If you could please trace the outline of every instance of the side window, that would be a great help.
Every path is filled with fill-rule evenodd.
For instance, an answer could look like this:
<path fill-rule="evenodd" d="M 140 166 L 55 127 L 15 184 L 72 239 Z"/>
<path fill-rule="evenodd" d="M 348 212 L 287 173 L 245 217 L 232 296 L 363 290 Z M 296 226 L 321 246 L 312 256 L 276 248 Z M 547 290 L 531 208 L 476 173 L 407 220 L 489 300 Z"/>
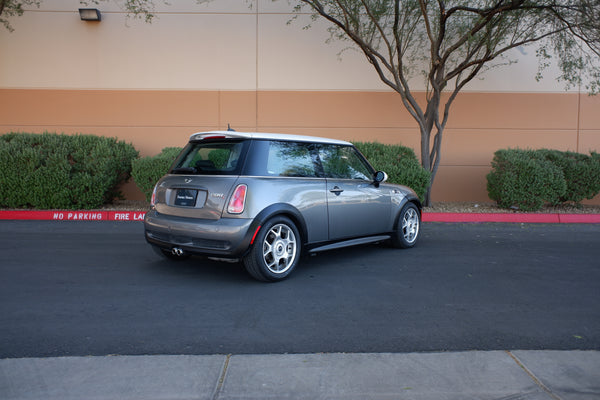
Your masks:
<path fill-rule="evenodd" d="M 292 177 L 317 177 L 321 175 L 317 171 L 317 161 L 318 153 L 312 144 L 308 143 L 286 142 L 274 141 L 270 143 L 267 164 L 267 173 L 270 175 Z"/>
<path fill-rule="evenodd" d="M 372 180 L 372 172 L 368 166 L 358 154 L 354 148 L 349 146 L 324 145 L 321 149 L 320 156 L 323 166 L 325 176 L 329 178 L 344 179 L 351 179 Z"/>

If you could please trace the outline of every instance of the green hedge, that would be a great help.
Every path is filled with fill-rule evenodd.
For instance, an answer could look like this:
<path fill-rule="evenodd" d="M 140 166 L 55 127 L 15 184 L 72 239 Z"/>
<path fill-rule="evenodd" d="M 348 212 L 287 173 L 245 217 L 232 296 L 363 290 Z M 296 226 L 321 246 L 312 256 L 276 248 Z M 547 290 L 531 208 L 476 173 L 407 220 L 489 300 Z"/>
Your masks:
<path fill-rule="evenodd" d="M 158 155 L 151 157 L 147 157 L 139 158 L 133 161 L 132 170 L 132 175 L 135 182 L 138 187 L 145 195 L 147 201 L 150 201 L 153 189 L 156 183 L 161 177 L 165 175 L 181 150 L 179 147 L 169 147 L 163 149 Z"/>
<path fill-rule="evenodd" d="M 374 142 L 356 142 L 355 145 L 372 164 L 377 169 L 385 171 L 389 177 L 389 182 L 401 184 L 411 187 L 422 201 L 426 192 L 430 178 L 429 172 L 422 168 L 412 149 L 398 145 L 386 145 Z M 144 157 L 134 161 L 132 175 L 137 185 L 146 195 L 147 200 L 150 200 L 155 183 L 166 173 L 182 148 L 164 148 L 161 153 L 153 157 Z"/>
<path fill-rule="evenodd" d="M 560 199 L 561 202 L 570 202 L 577 203 L 585 199 L 593 199 L 600 191 L 600 155 L 592 152 L 590 156 L 584 154 L 571 152 L 563 152 L 555 150 L 544 150 L 537 151 L 540 157 L 551 162 L 562 170 L 566 183 L 566 192 Z"/>
<path fill-rule="evenodd" d="M 375 142 L 355 142 L 354 144 L 376 169 L 384 171 L 388 174 L 388 182 L 405 185 L 413 189 L 423 202 L 430 180 L 430 173 L 421 166 L 414 152 L 411 148 L 399 145 L 388 145 Z"/>
<path fill-rule="evenodd" d="M 487 176 L 487 188 L 489 197 L 501 207 L 506 208 L 516 208 L 526 211 L 533 211 L 538 210 L 547 204 L 554 205 L 567 202 L 577 203 L 584 199 L 591 199 L 600 192 L 600 158 L 595 152 L 589 156 L 577 153 L 543 149 L 536 150 L 504 149 L 496 151 L 492 164 L 492 170 Z"/>
<path fill-rule="evenodd" d="M 0 136 L 0 206 L 12 208 L 67 209 L 92 209 L 107 203 L 120 196 L 118 186 L 130 179 L 131 163 L 139 154 L 132 145 L 115 139 L 90 135 L 69 135 L 49 133 L 40 134 L 20 133 L 10 133 Z"/>

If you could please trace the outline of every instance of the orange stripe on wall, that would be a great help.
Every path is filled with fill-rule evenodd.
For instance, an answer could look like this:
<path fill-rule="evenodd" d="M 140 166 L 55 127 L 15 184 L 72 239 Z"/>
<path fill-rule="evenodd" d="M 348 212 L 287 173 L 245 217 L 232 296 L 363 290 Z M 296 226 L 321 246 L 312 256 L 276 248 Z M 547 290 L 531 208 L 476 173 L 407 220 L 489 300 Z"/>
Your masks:
<path fill-rule="evenodd" d="M 142 156 L 157 154 L 163 147 L 184 145 L 192 132 L 227 128 L 227 124 L 238 130 L 292 133 L 330 137 L 355 141 L 379 141 L 385 143 L 397 143 L 412 147 L 419 155 L 420 139 L 416 123 L 402 105 L 398 94 L 389 92 L 313 91 L 207 91 L 115 90 L 76 90 L 0 89 L 0 134 L 12 131 L 85 133 L 116 137 L 134 144 Z M 462 93 L 455 101 L 444 137 L 441 166 L 433 189 L 433 201 L 488 201 L 485 180 L 495 150 L 510 147 L 533 148 L 550 148 L 583 152 L 600 151 L 600 98 L 570 93 Z M 141 198 L 141 194 L 131 183 L 125 191 L 129 198 Z M 600 195 L 591 202 L 600 205 Z"/>

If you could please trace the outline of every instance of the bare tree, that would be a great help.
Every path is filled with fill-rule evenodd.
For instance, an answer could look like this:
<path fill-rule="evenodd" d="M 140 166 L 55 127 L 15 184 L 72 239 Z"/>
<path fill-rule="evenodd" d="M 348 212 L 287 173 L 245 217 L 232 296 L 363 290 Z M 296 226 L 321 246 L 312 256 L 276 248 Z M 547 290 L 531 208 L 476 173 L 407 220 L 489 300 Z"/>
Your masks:
<path fill-rule="evenodd" d="M 561 73 L 560 79 L 564 81 L 567 87 L 583 85 L 591 92 L 597 92 L 600 87 L 600 70 L 598 62 L 600 54 L 600 0 L 563 1 L 489 0 L 464 1 L 418 0 L 294 0 L 295 10 L 299 12 L 310 12 L 314 18 L 322 17 L 331 23 L 330 32 L 333 38 L 353 42 L 364 54 L 382 81 L 400 95 L 404 106 L 419 125 L 421 140 L 421 162 L 423 167 L 431 172 L 431 181 L 425 203 L 430 204 L 430 190 L 440 163 L 444 130 L 448 121 L 451 107 L 459 92 L 471 81 L 485 70 L 497 66 L 510 64 L 507 54 L 511 49 L 536 43 L 540 66 L 539 78 L 551 55 L 556 54 Z M 425 104 L 420 104 L 411 85 L 411 79 L 420 73 L 425 81 Z"/>
<path fill-rule="evenodd" d="M 41 1 L 35 0 L 0 0 L 0 23 L 10 32 L 14 31 L 12 27 L 8 22 L 8 18 L 22 15 L 24 11 L 23 7 L 32 6 L 39 7 Z"/>

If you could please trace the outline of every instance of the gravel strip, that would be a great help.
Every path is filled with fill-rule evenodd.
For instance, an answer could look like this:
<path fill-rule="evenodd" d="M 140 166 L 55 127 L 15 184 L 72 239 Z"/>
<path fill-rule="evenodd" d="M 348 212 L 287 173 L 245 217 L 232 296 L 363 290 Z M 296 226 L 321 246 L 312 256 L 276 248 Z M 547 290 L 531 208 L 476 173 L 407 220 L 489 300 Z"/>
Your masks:
<path fill-rule="evenodd" d="M 509 209 L 499 208 L 495 203 L 475 202 L 434 202 L 431 207 L 424 207 L 424 212 L 464 213 L 516 213 L 521 212 L 517 209 Z M 550 206 L 544 207 L 540 210 L 532 213 L 561 214 L 600 214 L 600 205 L 577 204 L 579 205 L 567 204 L 568 205 Z"/>

